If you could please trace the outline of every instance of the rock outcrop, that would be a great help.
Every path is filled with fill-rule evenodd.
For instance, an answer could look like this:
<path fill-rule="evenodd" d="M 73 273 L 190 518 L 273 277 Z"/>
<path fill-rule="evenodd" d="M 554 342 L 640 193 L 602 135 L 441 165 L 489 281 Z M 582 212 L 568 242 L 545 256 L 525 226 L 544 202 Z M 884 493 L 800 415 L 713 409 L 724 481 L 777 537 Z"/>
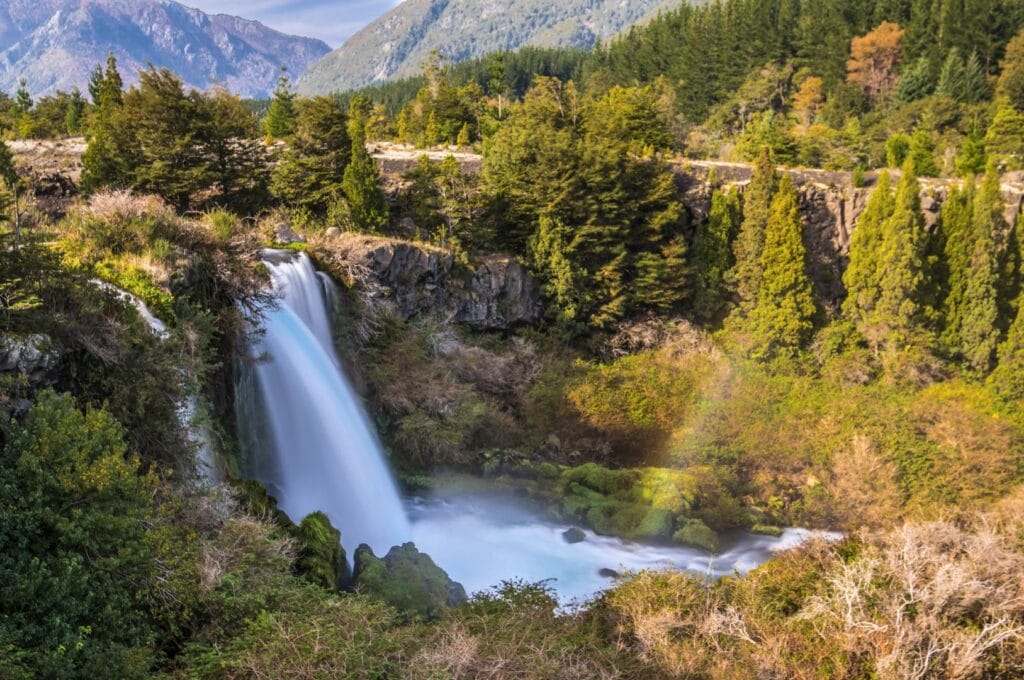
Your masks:
<path fill-rule="evenodd" d="M 442 313 L 452 321 L 482 330 L 506 330 L 516 326 L 536 323 L 540 318 L 542 309 L 537 288 L 523 265 L 512 258 L 500 256 L 487 256 L 467 266 L 457 263 L 450 252 L 434 247 L 389 239 L 349 234 L 337 238 L 322 240 L 314 244 L 313 254 L 320 264 L 338 277 L 349 281 L 370 298 L 392 304 L 399 315 L 407 319 L 426 313 Z"/>
<path fill-rule="evenodd" d="M 59 354 L 53 349 L 51 340 L 46 335 L 37 335 L 24 336 L 0 335 L 0 374 L 13 374 L 22 376 L 33 386 L 45 386 L 53 383 L 55 379 L 55 372 L 59 364 Z"/>
<path fill-rule="evenodd" d="M 468 599 L 463 585 L 452 580 L 445 571 L 436 565 L 430 556 L 419 551 L 413 543 L 407 543 L 402 546 L 393 547 L 385 557 L 377 558 L 369 546 L 361 545 L 355 552 L 354 585 L 357 592 L 377 595 L 402 612 L 430 619 L 440 616 L 446 609 L 460 605 Z"/>

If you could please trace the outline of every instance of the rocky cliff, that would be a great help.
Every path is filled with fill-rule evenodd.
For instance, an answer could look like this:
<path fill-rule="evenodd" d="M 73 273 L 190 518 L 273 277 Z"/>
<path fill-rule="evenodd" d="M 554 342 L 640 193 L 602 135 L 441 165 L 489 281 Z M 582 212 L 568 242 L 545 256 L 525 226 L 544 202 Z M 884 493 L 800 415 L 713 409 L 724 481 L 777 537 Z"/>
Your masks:
<path fill-rule="evenodd" d="M 313 242 L 312 253 L 319 264 L 340 279 L 347 280 L 372 303 L 387 303 L 405 320 L 425 313 L 440 313 L 452 321 L 482 330 L 504 330 L 519 325 L 537 323 L 542 311 L 538 290 L 524 267 L 512 258 L 501 256 L 486 256 L 466 265 L 458 264 L 449 252 L 429 246 L 383 238 L 349 234 L 340 234 Z"/>

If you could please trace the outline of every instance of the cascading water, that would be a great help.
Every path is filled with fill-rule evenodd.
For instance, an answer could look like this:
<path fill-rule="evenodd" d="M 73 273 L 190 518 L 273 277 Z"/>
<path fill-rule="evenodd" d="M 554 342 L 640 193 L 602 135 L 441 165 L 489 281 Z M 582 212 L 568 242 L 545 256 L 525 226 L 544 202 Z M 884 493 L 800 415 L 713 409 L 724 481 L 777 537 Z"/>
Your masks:
<path fill-rule="evenodd" d="M 250 375 L 243 377 L 239 387 L 239 425 L 258 450 L 249 452 L 249 473 L 263 481 L 278 500 L 282 510 L 296 522 L 316 511 L 324 511 L 341 531 L 343 543 L 351 548 L 365 542 L 380 554 L 410 538 L 408 521 L 380 445 L 355 394 L 341 370 L 332 338 L 327 288 L 306 255 L 269 251 L 264 255 L 279 305 L 265 313 L 263 329 L 253 353 Z"/>

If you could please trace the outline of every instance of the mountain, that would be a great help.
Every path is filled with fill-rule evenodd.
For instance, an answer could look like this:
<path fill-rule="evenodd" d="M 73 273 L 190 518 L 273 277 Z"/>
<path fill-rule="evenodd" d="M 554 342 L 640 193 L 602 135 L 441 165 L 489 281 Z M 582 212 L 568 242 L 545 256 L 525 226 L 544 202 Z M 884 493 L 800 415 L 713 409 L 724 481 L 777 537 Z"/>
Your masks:
<path fill-rule="evenodd" d="M 600 39 L 611 37 L 630 25 L 655 15 L 659 10 L 678 7 L 679 0 L 469 0 L 408 0 L 370 25 L 311 68 L 299 82 L 299 91 L 305 95 L 329 93 L 361 87 L 376 81 L 415 75 L 434 49 L 452 62 L 500 50 L 512 50 L 526 45 L 556 47 L 591 47 Z"/>
<path fill-rule="evenodd" d="M 118 57 L 122 74 L 128 84 L 136 80 L 136 73 L 150 64 L 175 70 L 189 86 L 203 89 L 218 83 L 246 97 L 264 96 L 272 91 L 282 63 L 294 74 L 300 74 L 331 50 L 320 40 L 287 35 L 273 30 L 257 22 L 226 15 L 210 15 L 169 0 L 1 0 L 0 5 L 0 88 L 12 92 L 21 78 L 27 79 L 29 91 L 35 96 L 78 87 L 85 91 L 92 69 L 112 52 Z"/>

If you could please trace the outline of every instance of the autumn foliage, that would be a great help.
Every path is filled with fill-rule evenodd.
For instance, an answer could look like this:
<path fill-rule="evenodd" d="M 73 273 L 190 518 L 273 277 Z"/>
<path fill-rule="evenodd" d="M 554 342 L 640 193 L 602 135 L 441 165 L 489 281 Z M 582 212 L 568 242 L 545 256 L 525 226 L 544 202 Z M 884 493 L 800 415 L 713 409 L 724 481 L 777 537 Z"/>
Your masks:
<path fill-rule="evenodd" d="M 897 67 L 901 57 L 904 31 L 898 24 L 884 22 L 866 35 L 853 39 L 851 47 L 851 57 L 847 63 L 848 81 L 860 85 L 867 96 L 876 99 L 886 96 L 894 89 L 898 81 Z"/>

